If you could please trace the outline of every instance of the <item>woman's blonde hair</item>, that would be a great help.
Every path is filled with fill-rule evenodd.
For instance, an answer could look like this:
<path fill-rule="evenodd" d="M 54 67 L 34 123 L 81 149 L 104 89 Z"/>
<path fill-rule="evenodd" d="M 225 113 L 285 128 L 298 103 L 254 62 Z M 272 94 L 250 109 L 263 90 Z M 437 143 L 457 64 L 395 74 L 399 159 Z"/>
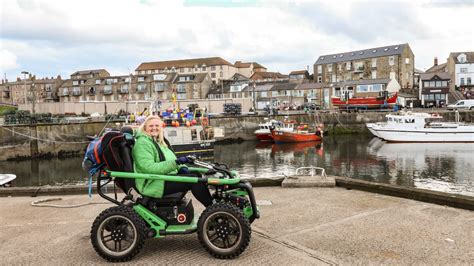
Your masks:
<path fill-rule="evenodd" d="M 159 116 L 153 115 L 151 115 L 147 117 L 144 122 L 140 125 L 139 130 L 144 133 L 144 134 L 149 135 L 146 130 L 148 125 L 151 120 L 158 120 L 161 127 L 163 123 L 163 122 Z M 158 138 L 156 141 L 158 141 L 161 145 L 167 146 L 167 145 L 164 140 L 163 128 L 162 127 L 159 133 Z"/>

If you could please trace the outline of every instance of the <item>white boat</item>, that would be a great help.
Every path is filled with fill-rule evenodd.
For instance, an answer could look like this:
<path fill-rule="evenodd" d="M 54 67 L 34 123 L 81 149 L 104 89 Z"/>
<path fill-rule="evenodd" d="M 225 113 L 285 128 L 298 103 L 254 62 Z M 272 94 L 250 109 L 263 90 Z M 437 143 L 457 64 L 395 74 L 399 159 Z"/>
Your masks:
<path fill-rule="evenodd" d="M 438 114 L 418 113 L 406 112 L 404 113 L 387 115 L 387 122 L 371 123 L 367 123 L 366 125 L 370 132 L 375 136 L 390 142 L 474 142 L 474 125 L 457 122 L 441 122 L 442 117 Z"/>
<path fill-rule="evenodd" d="M 15 179 L 16 179 L 16 175 L 12 174 L 0 174 L 0 187 L 5 186 L 9 186 L 10 183 Z"/>

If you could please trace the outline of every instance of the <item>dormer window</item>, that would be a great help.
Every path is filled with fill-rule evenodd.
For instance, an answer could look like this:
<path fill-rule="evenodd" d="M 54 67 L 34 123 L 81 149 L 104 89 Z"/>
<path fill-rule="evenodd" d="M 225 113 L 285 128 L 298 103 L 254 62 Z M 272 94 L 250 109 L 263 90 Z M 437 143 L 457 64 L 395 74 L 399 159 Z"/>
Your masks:
<path fill-rule="evenodd" d="M 384 50 L 386 53 L 389 49 L 390 48 L 385 48 Z"/>
<path fill-rule="evenodd" d="M 457 58 L 460 63 L 465 63 L 466 61 L 466 55 L 463 53 L 459 55 L 458 56 Z"/>
<path fill-rule="evenodd" d="M 324 60 L 325 57 L 323 57 L 325 56 L 321 57 L 321 60 Z"/>
<path fill-rule="evenodd" d="M 365 53 L 362 51 L 358 53 L 361 55 L 363 55 Z"/>
<path fill-rule="evenodd" d="M 398 50 L 399 47 L 397 46 L 393 49 Z"/>
<path fill-rule="evenodd" d="M 371 52 L 376 53 L 378 51 L 375 49 Z"/>

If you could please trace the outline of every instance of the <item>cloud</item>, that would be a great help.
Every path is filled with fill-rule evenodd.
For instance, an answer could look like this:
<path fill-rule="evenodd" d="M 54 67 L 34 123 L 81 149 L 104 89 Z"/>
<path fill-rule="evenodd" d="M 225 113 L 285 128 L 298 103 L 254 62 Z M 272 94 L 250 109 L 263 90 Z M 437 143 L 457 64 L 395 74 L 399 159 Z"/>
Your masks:
<path fill-rule="evenodd" d="M 0 70 L 3 74 L 4 73 L 7 71 L 17 69 L 19 66 L 17 62 L 17 56 L 9 50 L 3 49 L 1 50 L 0 51 L 0 59 L 1 57 L 0 64 Z"/>

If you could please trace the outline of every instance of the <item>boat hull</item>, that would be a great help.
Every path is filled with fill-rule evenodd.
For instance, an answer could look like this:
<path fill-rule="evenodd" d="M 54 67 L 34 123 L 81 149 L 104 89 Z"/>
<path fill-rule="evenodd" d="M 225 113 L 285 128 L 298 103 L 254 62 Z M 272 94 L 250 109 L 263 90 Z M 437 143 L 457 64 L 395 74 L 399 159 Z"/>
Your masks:
<path fill-rule="evenodd" d="M 212 157 L 214 152 L 214 142 L 216 141 L 204 141 L 200 142 L 183 144 L 172 144 L 172 147 L 178 157 L 183 156 L 191 155 L 195 155 L 201 157 L 208 157 L 206 156 Z"/>
<path fill-rule="evenodd" d="M 374 135 L 385 140 L 389 142 L 474 142 L 474 127 L 470 127 L 465 129 L 455 130 L 448 128 L 437 129 L 429 128 L 421 128 L 414 130 L 405 130 L 385 128 L 378 128 L 373 125 L 371 130 L 375 131 Z"/>
<path fill-rule="evenodd" d="M 346 101 L 344 101 L 339 98 L 333 98 L 331 99 L 332 103 L 332 105 L 338 107 L 342 108 L 349 107 L 358 107 L 375 108 L 379 108 L 384 106 L 391 107 L 396 104 L 398 95 L 396 94 L 395 94 L 390 97 L 386 99 L 378 97 L 355 98 L 351 98 Z"/>
<path fill-rule="evenodd" d="M 318 141 L 322 140 L 322 138 L 314 133 L 305 133 L 291 132 L 287 132 L 275 130 L 272 133 L 273 140 L 277 143 L 288 143 L 301 142 Z"/>
<path fill-rule="evenodd" d="M 262 141 L 273 141 L 273 137 L 272 137 L 271 133 L 255 133 L 255 135 L 257 139 L 257 140 Z"/>

